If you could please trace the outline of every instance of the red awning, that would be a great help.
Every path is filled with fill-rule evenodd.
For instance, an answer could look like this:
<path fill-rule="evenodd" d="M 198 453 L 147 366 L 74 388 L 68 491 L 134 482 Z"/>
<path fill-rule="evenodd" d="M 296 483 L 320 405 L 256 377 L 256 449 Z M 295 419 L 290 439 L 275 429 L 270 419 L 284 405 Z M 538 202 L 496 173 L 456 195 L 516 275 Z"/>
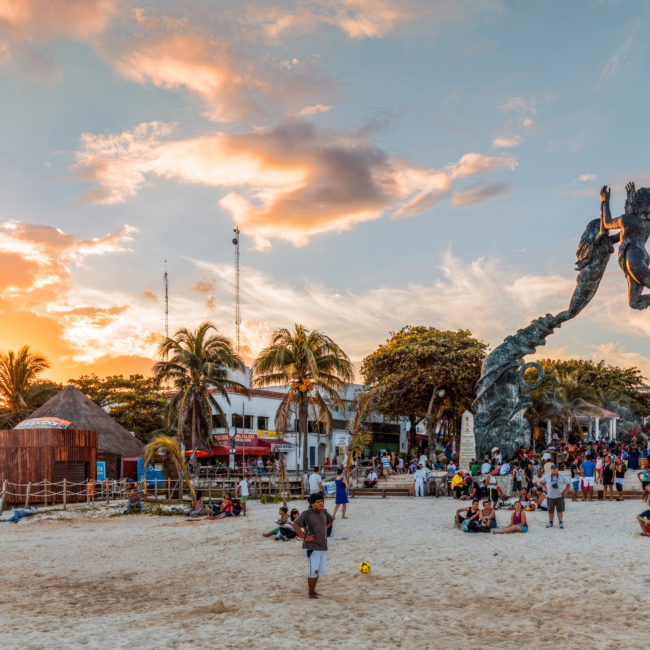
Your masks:
<path fill-rule="evenodd" d="M 198 449 L 195 455 L 200 458 L 205 457 L 210 457 L 214 454 L 213 453 L 207 450 L 202 449 Z M 193 450 L 187 450 L 186 449 L 185 454 L 186 457 L 190 457 L 192 454 Z"/>
<path fill-rule="evenodd" d="M 428 437 L 427 434 L 423 433 L 417 433 L 416 431 L 416 440 L 428 441 Z"/>
<path fill-rule="evenodd" d="M 235 446 L 235 455 L 238 456 L 246 455 L 247 456 L 252 455 L 259 456 L 270 455 L 270 447 L 264 446 Z M 230 448 L 223 446 L 213 446 L 212 451 L 215 456 L 228 456 L 230 452 Z"/>

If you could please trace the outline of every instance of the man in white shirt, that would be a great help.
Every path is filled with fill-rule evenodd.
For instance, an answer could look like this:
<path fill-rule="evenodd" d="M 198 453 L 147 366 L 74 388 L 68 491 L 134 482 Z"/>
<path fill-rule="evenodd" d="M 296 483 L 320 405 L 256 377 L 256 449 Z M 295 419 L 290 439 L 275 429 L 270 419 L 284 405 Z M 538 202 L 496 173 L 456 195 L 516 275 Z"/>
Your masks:
<path fill-rule="evenodd" d="M 323 487 L 321 474 L 320 476 L 318 466 L 314 466 L 312 473 L 309 477 L 309 485 L 310 495 L 313 494 L 320 493 L 324 495 L 325 492 Z"/>
<path fill-rule="evenodd" d="M 418 464 L 418 468 L 414 474 L 415 496 L 424 496 L 424 482 L 426 478 L 426 473 L 423 468 L 421 464 Z"/>
<path fill-rule="evenodd" d="M 248 483 L 246 478 L 243 474 L 240 478 L 241 479 L 238 483 L 236 489 L 236 496 L 239 496 L 242 509 L 242 515 L 246 517 L 246 505 L 249 494 L 249 488 Z"/>
<path fill-rule="evenodd" d="M 370 488 L 374 487 L 377 483 L 378 478 L 377 473 L 373 470 L 375 469 L 370 469 L 369 473 L 364 481 L 364 487 Z"/>
<path fill-rule="evenodd" d="M 500 475 L 507 475 L 510 471 L 511 468 L 509 463 L 506 461 L 501 467 L 500 471 Z"/>
<path fill-rule="evenodd" d="M 487 460 L 485 460 L 482 464 L 481 469 L 481 473 L 482 475 L 489 474 L 489 473 L 491 469 L 491 463 Z"/>

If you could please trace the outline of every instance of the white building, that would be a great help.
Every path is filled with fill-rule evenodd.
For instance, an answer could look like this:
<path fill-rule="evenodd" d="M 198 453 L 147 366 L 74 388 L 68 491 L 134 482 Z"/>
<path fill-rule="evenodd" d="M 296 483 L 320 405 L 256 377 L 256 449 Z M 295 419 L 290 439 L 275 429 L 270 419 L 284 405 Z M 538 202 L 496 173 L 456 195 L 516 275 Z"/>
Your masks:
<path fill-rule="evenodd" d="M 226 418 L 228 429 L 213 410 L 213 433 L 217 441 L 216 450 L 223 456 L 228 448 L 227 431 L 236 429 L 236 450 L 238 465 L 241 458 L 245 459 L 247 450 L 249 456 L 268 455 L 271 450 L 284 452 L 285 466 L 291 470 L 299 466 L 302 456 L 302 441 L 296 432 L 296 414 L 291 413 L 285 431 L 277 431 L 275 426 L 277 410 L 286 393 L 286 387 L 274 387 L 270 389 L 251 389 L 249 397 L 228 390 L 229 405 L 217 391 L 212 391 Z M 334 403 L 328 403 L 333 419 L 332 428 L 329 435 L 324 433 L 324 428 L 310 419 L 308 423 L 308 463 L 310 467 L 324 464 L 327 458 L 338 456 L 340 463 L 347 450 L 349 439 L 346 423 L 353 413 L 354 393 L 363 386 L 356 384 L 345 384 L 342 397 L 344 412 Z M 381 449 L 392 451 L 406 451 L 406 433 L 400 423 L 388 422 L 379 413 L 372 413 L 365 425 L 373 435 L 371 452 L 376 453 Z M 244 385 L 250 385 L 250 370 L 246 368 L 246 373 L 238 373 L 232 377 Z"/>

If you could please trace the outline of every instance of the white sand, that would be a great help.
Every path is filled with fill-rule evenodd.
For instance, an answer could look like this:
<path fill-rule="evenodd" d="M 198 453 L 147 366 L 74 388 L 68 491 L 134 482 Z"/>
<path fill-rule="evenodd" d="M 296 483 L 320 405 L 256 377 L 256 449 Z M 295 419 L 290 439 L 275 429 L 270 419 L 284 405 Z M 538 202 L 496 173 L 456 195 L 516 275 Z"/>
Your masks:
<path fill-rule="evenodd" d="M 635 648 L 644 646 L 649 586 L 647 560 L 650 554 L 650 539 L 641 537 L 634 516 L 644 509 L 641 501 L 569 504 L 566 530 L 545 530 L 546 513 L 530 514 L 530 533 L 502 536 L 461 533 L 450 524 L 458 501 L 443 499 L 357 499 L 350 502 L 350 519 L 335 522 L 335 535 L 348 535 L 349 541 L 330 541 L 327 576 L 319 581 L 320 601 L 306 599 L 305 561 L 298 541 L 282 542 L 260 538 L 276 516 L 277 506 L 251 504 L 248 518 L 193 522 L 171 517 L 136 516 L 101 518 L 26 520 L 18 524 L 0 524 L 2 591 L 0 598 L 0 646 L 4 648 L 60 648 L 64 647 L 145 648 L 409 648 L 530 647 Z M 371 563 L 371 574 L 361 575 L 357 568 L 361 560 Z M 510 513 L 499 511 L 499 523 L 505 523 Z"/>

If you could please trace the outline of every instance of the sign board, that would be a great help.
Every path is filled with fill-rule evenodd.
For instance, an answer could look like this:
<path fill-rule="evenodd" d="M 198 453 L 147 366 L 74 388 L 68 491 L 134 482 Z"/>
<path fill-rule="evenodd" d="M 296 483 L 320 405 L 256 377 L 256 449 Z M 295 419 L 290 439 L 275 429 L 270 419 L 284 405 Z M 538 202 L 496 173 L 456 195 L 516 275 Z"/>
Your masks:
<path fill-rule="evenodd" d="M 229 447 L 229 440 L 234 439 L 236 446 L 253 446 L 257 444 L 257 438 L 256 434 L 242 433 L 238 433 L 231 439 L 226 433 L 220 433 L 213 436 L 218 446 Z"/>
<path fill-rule="evenodd" d="M 459 461 L 458 465 L 459 469 L 469 469 L 471 461 L 476 458 L 476 444 L 474 430 L 474 419 L 472 413 L 467 410 L 462 414 L 459 456 Z"/>
<path fill-rule="evenodd" d="M 285 441 L 271 444 L 271 451 L 276 452 L 288 453 L 293 451 L 294 445 Z"/>
<path fill-rule="evenodd" d="M 278 438 L 279 436 L 277 431 L 269 430 L 257 430 L 257 437 L 260 438 Z"/>
<path fill-rule="evenodd" d="M 335 446 L 347 446 L 349 441 L 349 434 L 347 433 L 336 433 L 335 436 Z"/>
<path fill-rule="evenodd" d="M 96 481 L 102 481 L 106 479 L 106 461 L 96 461 Z"/>
<path fill-rule="evenodd" d="M 336 492 L 336 485 L 334 481 L 326 481 L 328 482 L 323 482 L 324 494 L 325 497 L 331 497 L 335 496 Z"/>

